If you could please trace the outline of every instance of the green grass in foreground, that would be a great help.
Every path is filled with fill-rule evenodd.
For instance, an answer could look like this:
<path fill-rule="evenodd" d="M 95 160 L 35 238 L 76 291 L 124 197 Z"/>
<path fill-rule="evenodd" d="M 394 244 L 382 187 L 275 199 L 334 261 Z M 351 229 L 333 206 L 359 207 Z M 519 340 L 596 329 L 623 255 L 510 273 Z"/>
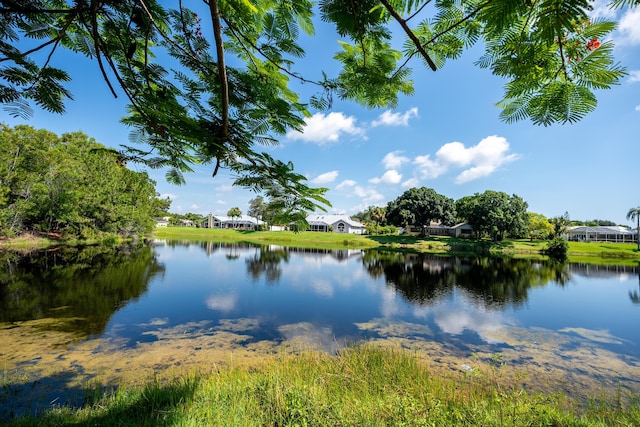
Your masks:
<path fill-rule="evenodd" d="M 167 384 L 151 383 L 139 389 L 123 389 L 94 399 L 94 403 L 79 409 L 59 408 L 35 418 L 14 420 L 10 426 L 274 426 L 583 426 L 640 426 L 640 399 L 631 400 L 624 408 L 616 398 L 609 402 L 594 403 L 579 408 L 561 395 L 533 394 L 520 389 L 500 387 L 497 374 L 461 376 L 449 379 L 432 375 L 414 354 L 407 351 L 369 346 L 358 346 L 343 350 L 339 356 L 310 352 L 295 356 L 285 356 L 266 363 L 261 369 L 228 368 L 207 376 L 194 375 L 174 380 Z"/>

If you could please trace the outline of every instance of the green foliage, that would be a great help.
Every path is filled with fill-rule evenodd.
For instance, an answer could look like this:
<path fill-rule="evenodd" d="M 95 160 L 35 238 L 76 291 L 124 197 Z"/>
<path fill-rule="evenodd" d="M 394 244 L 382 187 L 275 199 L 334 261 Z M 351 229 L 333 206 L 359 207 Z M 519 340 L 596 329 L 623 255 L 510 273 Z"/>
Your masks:
<path fill-rule="evenodd" d="M 544 215 L 536 213 L 530 212 L 528 213 L 529 217 L 529 236 L 532 241 L 533 239 L 540 240 L 544 240 L 549 238 L 549 236 L 553 234 L 554 230 L 553 226 Z"/>
<path fill-rule="evenodd" d="M 455 426 L 576 426 L 591 427 L 607 425 L 637 425 L 640 420 L 640 409 L 637 399 L 622 407 L 597 401 L 585 408 L 579 408 L 564 396 L 531 392 L 518 387 L 504 387 L 488 373 L 480 372 L 473 376 L 443 376 L 434 374 L 416 355 L 402 349 L 384 348 L 367 345 L 340 349 L 336 356 L 307 351 L 297 356 L 283 356 L 266 361 L 259 369 L 233 367 L 218 369 L 211 375 L 190 375 L 165 382 L 151 381 L 140 388 L 127 387 L 95 397 L 95 404 L 79 408 L 57 408 L 33 418 L 18 419 L 8 424 L 15 427 L 38 425 L 43 427 L 65 425 L 112 426 L 190 425 L 241 426 L 253 425 L 276 426 Z M 501 363 L 496 356 L 494 363 Z"/>
<path fill-rule="evenodd" d="M 154 215 L 159 205 L 156 195 L 154 184 L 145 173 L 134 172 L 122 165 L 116 155 L 82 133 L 65 134 L 59 137 L 49 132 L 25 126 L 8 127 L 0 125 L 0 195 L 0 234 L 13 235 L 26 231 L 44 232 L 88 239 L 100 238 L 100 233 L 113 233 L 125 237 L 147 233 L 152 229 Z"/>
<path fill-rule="evenodd" d="M 266 204 L 262 196 L 258 196 L 255 198 L 250 200 L 249 203 L 248 215 L 258 219 L 262 219 L 265 213 L 266 208 Z"/>
<path fill-rule="evenodd" d="M 634 208 L 630 208 L 626 215 L 627 220 L 632 220 L 636 219 L 637 220 L 636 233 L 636 238 L 638 245 L 638 251 L 640 251 L 640 207 L 636 207 Z"/>
<path fill-rule="evenodd" d="M 428 226 L 431 221 L 439 221 L 446 225 L 452 225 L 456 217 L 454 200 L 439 194 L 432 189 L 424 187 L 419 188 L 412 188 L 406 191 L 396 199 L 388 203 L 386 210 L 386 221 L 391 224 L 400 227 L 404 227 L 408 225 L 423 226 Z"/>
<path fill-rule="evenodd" d="M 384 226 L 380 226 L 376 224 L 371 224 L 366 226 L 365 230 L 367 235 L 398 235 L 398 227 L 391 225 Z"/>
<path fill-rule="evenodd" d="M 516 195 L 509 196 L 506 193 L 488 190 L 483 193 L 461 198 L 456 203 L 459 218 L 465 220 L 472 225 L 477 236 L 488 235 L 495 241 L 501 240 L 508 236 L 515 238 L 519 238 L 528 236 L 530 221 L 527 211 L 528 204 L 520 197 Z"/>
<path fill-rule="evenodd" d="M 242 213 L 239 207 L 233 207 L 227 212 L 227 216 L 234 218 L 238 218 L 242 216 Z"/>
<path fill-rule="evenodd" d="M 11 116 L 31 116 L 31 102 L 49 111 L 63 113 L 65 102 L 73 97 L 64 86 L 70 78 L 64 70 L 50 66 L 58 50 L 68 49 L 96 61 L 100 76 L 115 96 L 117 84 L 129 101 L 125 123 L 132 127 L 131 141 L 146 144 L 145 148 L 125 147 L 120 157 L 166 170 L 167 180 L 181 185 L 195 165 L 210 165 L 214 177 L 222 167 L 239 175 L 234 184 L 262 193 L 291 193 L 281 212 L 298 218 L 307 207 L 326 208 L 325 189 L 311 189 L 286 161 L 276 161 L 258 147 L 277 144 L 277 138 L 292 129 L 301 129 L 310 106 L 330 109 L 334 96 L 355 101 L 367 107 L 396 106 L 399 96 L 413 94 L 410 63 L 416 56 L 435 72 L 480 41 L 486 50 L 477 65 L 506 80 L 504 98 L 497 103 L 502 109 L 501 118 L 507 122 L 529 119 L 536 124 L 568 123 L 580 120 L 596 107 L 595 91 L 616 86 L 626 72 L 613 60 L 613 43 L 607 40 L 615 27 L 614 21 L 587 21 L 591 3 L 586 0 L 499 0 L 485 1 L 375 0 L 358 1 L 324 0 L 319 3 L 319 19 L 333 24 L 341 38 L 339 51 L 333 55 L 340 68 L 333 77 L 322 71 L 322 79 L 300 75 L 295 69 L 306 53 L 297 42 L 301 33 L 313 35 L 314 3 L 308 0 L 250 2 L 210 0 L 191 6 L 208 10 L 203 18 L 187 7 L 187 2 L 104 0 L 65 2 L 57 0 L 30 0 L 26 2 L 3 2 L 0 20 L 0 101 Z M 302 101 L 290 82 L 313 84 L 319 92 Z M 613 0 L 612 7 L 638 7 L 636 0 Z M 405 39 L 401 51 L 393 48 L 399 31 Z M 73 204 L 70 198 L 59 203 Z"/>
<path fill-rule="evenodd" d="M 546 254 L 551 258 L 561 262 L 565 262 L 568 256 L 569 245 L 565 238 L 560 237 L 556 237 L 551 241 L 550 241 L 546 250 Z"/>
<path fill-rule="evenodd" d="M 568 228 L 571 224 L 571 221 L 568 212 L 565 212 L 563 215 L 556 217 L 551 218 L 550 221 L 553 227 L 552 239 L 560 238 L 564 236 L 568 232 Z"/>

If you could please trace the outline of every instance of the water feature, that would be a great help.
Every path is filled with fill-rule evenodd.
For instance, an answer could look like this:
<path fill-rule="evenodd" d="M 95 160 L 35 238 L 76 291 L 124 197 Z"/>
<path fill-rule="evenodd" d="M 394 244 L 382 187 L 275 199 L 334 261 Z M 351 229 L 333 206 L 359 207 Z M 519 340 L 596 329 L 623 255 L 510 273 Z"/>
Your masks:
<path fill-rule="evenodd" d="M 0 254 L 0 360 L 4 371 L 0 394 L 0 419 L 61 404 L 81 404 L 94 387 L 112 387 L 157 377 L 168 377 L 196 371 L 207 373 L 226 365 L 259 364 L 264 358 L 313 349 L 334 352 L 342 346 L 365 341 L 411 349 L 435 371 L 453 375 L 470 375 L 488 371 L 498 359 L 509 368 L 501 371 L 506 380 L 535 390 L 562 391 L 576 395 L 616 390 L 640 392 L 640 301 L 638 267 L 569 264 L 502 258 L 450 258 L 411 253 L 352 250 L 322 250 L 207 242 L 156 241 L 153 245 L 117 248 L 60 249 L 21 256 L 11 253 Z"/>

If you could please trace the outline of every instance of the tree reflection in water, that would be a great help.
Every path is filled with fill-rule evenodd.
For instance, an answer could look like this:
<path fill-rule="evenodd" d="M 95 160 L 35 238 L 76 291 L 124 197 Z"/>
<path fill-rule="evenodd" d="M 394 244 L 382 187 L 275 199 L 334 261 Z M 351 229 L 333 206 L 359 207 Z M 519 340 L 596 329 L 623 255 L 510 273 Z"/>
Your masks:
<path fill-rule="evenodd" d="M 0 266 L 0 322 L 11 322 L 51 318 L 78 319 L 71 322 L 59 322 L 60 327 L 73 328 L 73 332 L 89 335 L 101 334 L 112 315 L 125 303 L 139 297 L 147 291 L 150 280 L 164 271 L 164 266 L 158 262 L 152 248 L 146 244 L 115 247 L 104 246 L 72 247 L 33 252 L 25 256 L 7 251 L 0 255 L 2 262 Z"/>
<path fill-rule="evenodd" d="M 465 289 L 478 301 L 483 301 L 486 306 L 505 305 L 519 306 L 526 302 L 528 288 L 543 286 L 550 282 L 565 284 L 570 278 L 568 265 L 550 261 L 536 261 L 491 257 L 464 258 L 452 257 L 440 257 L 427 254 L 368 251 L 362 259 L 366 269 L 374 278 L 384 275 L 388 286 L 393 286 L 406 300 L 423 305 L 435 298 L 441 298 L 453 292 L 454 286 Z"/>
<path fill-rule="evenodd" d="M 280 278 L 282 274 L 282 269 L 278 266 L 282 262 L 288 263 L 289 259 L 289 252 L 284 247 L 278 246 L 260 246 L 256 251 L 254 256 L 246 259 L 247 270 L 254 282 L 258 281 L 264 273 L 267 284 L 275 284 Z"/>

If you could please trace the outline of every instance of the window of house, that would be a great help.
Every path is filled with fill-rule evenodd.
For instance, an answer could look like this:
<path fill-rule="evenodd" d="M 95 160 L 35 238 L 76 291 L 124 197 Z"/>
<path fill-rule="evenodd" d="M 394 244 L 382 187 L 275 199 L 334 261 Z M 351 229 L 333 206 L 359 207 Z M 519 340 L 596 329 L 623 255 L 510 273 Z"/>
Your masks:
<path fill-rule="evenodd" d="M 338 231 L 342 233 L 343 232 L 345 231 L 345 224 L 341 222 L 338 225 Z"/>

